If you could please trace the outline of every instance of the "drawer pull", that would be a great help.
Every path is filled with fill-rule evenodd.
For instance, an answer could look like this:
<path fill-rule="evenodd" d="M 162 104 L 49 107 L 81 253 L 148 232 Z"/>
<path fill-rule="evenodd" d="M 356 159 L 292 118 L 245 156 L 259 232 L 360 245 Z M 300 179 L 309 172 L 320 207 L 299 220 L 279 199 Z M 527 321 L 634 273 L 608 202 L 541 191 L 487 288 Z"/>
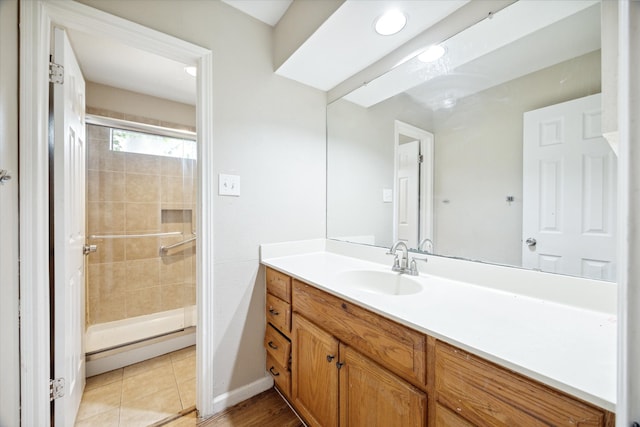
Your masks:
<path fill-rule="evenodd" d="M 276 316 L 279 315 L 279 312 L 272 308 L 270 308 L 269 311 L 272 315 Z"/>
<path fill-rule="evenodd" d="M 331 355 L 327 355 L 326 358 L 328 362 L 330 362 L 336 357 L 332 355 Z"/>
<path fill-rule="evenodd" d="M 268 344 L 269 347 L 275 350 L 279 349 L 277 348 L 279 347 L 275 345 L 274 346 L 273 341 L 269 341 Z"/>
<path fill-rule="evenodd" d="M 275 377 L 279 376 L 280 375 L 279 373 L 274 371 L 274 367 L 273 366 L 269 368 L 269 372 Z"/>

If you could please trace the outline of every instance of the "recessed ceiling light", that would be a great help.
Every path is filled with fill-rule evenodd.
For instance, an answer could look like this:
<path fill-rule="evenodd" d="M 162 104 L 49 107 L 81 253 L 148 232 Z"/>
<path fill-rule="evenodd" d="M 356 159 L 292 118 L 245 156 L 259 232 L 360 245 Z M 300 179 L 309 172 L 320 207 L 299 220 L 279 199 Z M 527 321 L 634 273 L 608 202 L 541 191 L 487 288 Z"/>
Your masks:
<path fill-rule="evenodd" d="M 184 71 L 188 74 L 194 77 L 196 77 L 197 73 L 197 67 L 193 66 L 188 66 L 184 68 Z"/>
<path fill-rule="evenodd" d="M 397 33 L 405 27 L 407 20 L 406 16 L 398 10 L 389 10 L 379 17 L 375 22 L 375 30 L 378 34 L 383 35 L 392 35 Z"/>
<path fill-rule="evenodd" d="M 445 53 L 445 48 L 439 45 L 432 45 L 420 54 L 418 55 L 418 59 L 422 62 L 426 63 L 435 61 L 442 57 Z"/>

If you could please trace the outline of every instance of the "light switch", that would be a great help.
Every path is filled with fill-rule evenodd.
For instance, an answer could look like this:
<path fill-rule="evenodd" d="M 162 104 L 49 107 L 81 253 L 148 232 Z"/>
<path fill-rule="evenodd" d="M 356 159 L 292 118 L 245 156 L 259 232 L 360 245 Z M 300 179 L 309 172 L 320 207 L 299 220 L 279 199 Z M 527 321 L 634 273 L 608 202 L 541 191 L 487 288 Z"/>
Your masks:
<path fill-rule="evenodd" d="M 240 176 L 236 175 L 219 174 L 219 195 L 226 196 L 240 196 Z"/>
<path fill-rule="evenodd" d="M 391 189 L 384 189 L 382 190 L 383 196 L 383 202 L 385 203 L 389 203 L 393 202 L 393 190 Z"/>

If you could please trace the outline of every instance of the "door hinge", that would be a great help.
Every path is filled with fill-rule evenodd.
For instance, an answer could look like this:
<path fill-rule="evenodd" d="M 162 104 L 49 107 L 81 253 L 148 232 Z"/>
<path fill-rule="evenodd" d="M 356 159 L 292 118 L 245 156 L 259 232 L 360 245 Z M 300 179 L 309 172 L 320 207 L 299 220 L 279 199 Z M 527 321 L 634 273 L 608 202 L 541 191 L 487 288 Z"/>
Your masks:
<path fill-rule="evenodd" d="M 419 154 L 418 157 L 418 163 L 423 163 L 424 159 L 424 156 L 421 154 Z"/>
<path fill-rule="evenodd" d="M 49 82 L 56 84 L 64 84 L 64 66 L 51 62 L 49 64 Z"/>
<path fill-rule="evenodd" d="M 65 384 L 64 378 L 59 378 L 55 379 L 50 379 L 50 401 L 60 398 L 64 396 L 64 392 Z"/>

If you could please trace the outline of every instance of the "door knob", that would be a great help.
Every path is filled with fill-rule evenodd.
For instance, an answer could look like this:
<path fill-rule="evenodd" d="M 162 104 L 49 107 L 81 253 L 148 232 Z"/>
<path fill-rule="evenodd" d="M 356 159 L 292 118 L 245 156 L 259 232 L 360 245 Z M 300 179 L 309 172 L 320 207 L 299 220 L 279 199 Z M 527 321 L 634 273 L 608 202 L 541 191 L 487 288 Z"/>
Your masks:
<path fill-rule="evenodd" d="M 536 246 L 537 242 L 535 238 L 529 238 L 527 239 L 526 239 L 525 243 L 530 247 Z"/>
<path fill-rule="evenodd" d="M 7 170 L 1 169 L 0 170 L 0 184 L 2 184 L 6 181 L 10 180 L 11 178 L 11 176 Z"/>
<path fill-rule="evenodd" d="M 84 255 L 88 255 L 90 253 L 96 252 L 97 250 L 97 245 L 84 245 L 83 248 L 83 253 Z"/>

